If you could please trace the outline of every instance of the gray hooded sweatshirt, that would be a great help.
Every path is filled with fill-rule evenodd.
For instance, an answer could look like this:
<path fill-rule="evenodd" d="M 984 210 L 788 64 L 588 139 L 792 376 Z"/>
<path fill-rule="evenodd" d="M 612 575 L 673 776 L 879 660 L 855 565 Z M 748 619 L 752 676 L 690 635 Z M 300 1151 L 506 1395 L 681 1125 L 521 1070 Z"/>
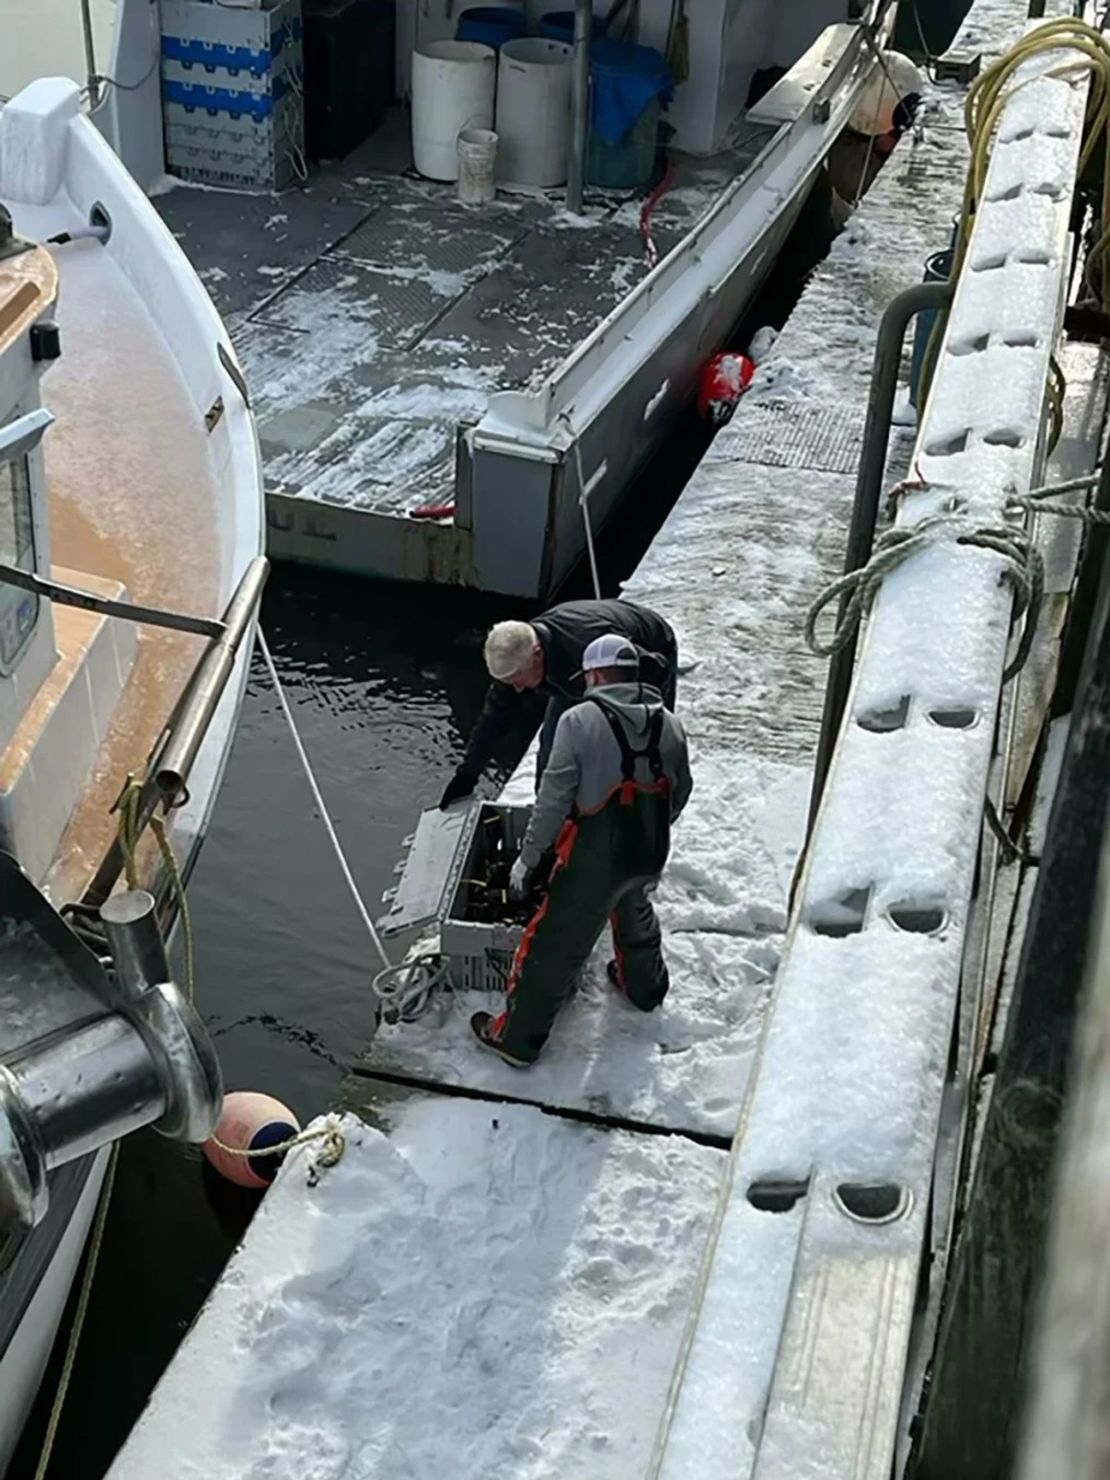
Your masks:
<path fill-rule="evenodd" d="M 665 710 L 659 692 L 644 683 L 603 684 L 588 690 L 588 696 L 561 716 L 521 853 L 526 868 L 534 869 L 547 849 L 553 846 L 564 823 L 576 811 L 582 815 L 598 811 L 623 780 L 620 749 L 600 704 L 619 718 L 633 752 L 646 747 L 654 714 L 662 710 L 664 717 L 659 746 L 665 775 L 670 783 L 671 821 L 679 816 L 693 789 L 685 733 L 677 717 Z M 646 757 L 637 757 L 634 780 L 648 784 L 653 779 Z"/>

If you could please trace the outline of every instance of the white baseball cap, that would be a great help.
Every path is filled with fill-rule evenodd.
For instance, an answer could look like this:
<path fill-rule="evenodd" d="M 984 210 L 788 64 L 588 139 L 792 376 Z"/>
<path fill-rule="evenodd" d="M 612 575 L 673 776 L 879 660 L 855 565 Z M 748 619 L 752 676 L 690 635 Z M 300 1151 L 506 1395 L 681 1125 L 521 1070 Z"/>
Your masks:
<path fill-rule="evenodd" d="M 586 648 L 583 655 L 582 668 L 583 672 L 600 669 L 625 667 L 638 669 L 640 660 L 637 650 L 629 640 L 616 633 L 607 633 L 593 640 Z"/>

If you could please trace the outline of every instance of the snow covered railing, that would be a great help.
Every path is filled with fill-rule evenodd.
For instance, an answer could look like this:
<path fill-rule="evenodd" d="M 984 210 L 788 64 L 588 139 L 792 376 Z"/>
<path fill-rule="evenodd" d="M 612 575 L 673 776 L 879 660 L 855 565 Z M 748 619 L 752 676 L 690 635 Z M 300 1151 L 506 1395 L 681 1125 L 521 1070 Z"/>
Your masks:
<path fill-rule="evenodd" d="M 1067 285 L 1069 225 L 1088 87 L 1086 75 L 1045 76 L 1075 56 L 1053 51 L 1027 62 L 1004 113 L 917 442 L 914 484 L 901 499 L 898 522 L 906 529 L 947 514 L 931 544 L 886 578 L 868 623 L 846 715 L 811 842 L 795 916 L 745 1103 L 715 1232 L 650 1473 L 654 1480 L 777 1480 L 820 1474 L 824 1480 L 888 1480 L 899 1433 L 907 1357 L 926 1245 L 940 1112 L 948 1069 L 989 764 L 1011 634 L 1013 591 L 997 552 L 956 542 L 960 532 L 1006 525 L 1008 500 L 1039 482 L 1044 456 L 1045 388 Z"/>

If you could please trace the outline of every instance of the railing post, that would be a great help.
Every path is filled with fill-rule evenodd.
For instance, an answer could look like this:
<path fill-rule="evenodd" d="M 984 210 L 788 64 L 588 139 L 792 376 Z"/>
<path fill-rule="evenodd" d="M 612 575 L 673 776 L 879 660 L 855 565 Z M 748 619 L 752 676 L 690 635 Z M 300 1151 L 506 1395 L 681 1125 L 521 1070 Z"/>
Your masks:
<path fill-rule="evenodd" d="M 576 214 L 581 213 L 584 195 L 586 156 L 588 148 L 590 64 L 593 12 L 590 0 L 576 0 L 575 12 L 571 107 L 572 111 L 571 143 L 566 190 L 566 204 L 569 211 Z"/>
<path fill-rule="evenodd" d="M 906 327 L 917 313 L 947 307 L 955 291 L 953 282 L 931 282 L 914 285 L 895 297 L 884 312 L 878 331 L 855 495 L 844 560 L 845 575 L 863 567 L 871 557 L 886 462 L 888 442 Z M 806 843 L 812 833 L 847 700 L 858 642 L 858 632 L 830 658 L 810 801 Z M 847 596 L 841 598 L 837 621 L 843 620 L 847 604 Z"/>

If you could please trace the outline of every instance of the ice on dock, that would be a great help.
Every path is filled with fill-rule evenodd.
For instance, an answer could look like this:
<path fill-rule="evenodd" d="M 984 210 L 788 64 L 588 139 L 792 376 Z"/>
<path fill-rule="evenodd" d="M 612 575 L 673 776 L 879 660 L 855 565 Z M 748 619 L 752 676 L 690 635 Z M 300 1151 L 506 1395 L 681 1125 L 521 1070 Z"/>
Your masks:
<path fill-rule="evenodd" d="M 532 1108 L 422 1099 L 390 1107 L 388 1135 L 349 1116 L 341 1120 L 348 1147 L 338 1166 L 313 1172 L 313 1143 L 293 1153 L 255 1218 L 251 1230 L 110 1474 L 111 1480 L 402 1480 L 565 1477 L 624 1480 L 645 1470 L 677 1352 L 724 1155 L 678 1138 L 638 1136 L 568 1124 Z"/>

